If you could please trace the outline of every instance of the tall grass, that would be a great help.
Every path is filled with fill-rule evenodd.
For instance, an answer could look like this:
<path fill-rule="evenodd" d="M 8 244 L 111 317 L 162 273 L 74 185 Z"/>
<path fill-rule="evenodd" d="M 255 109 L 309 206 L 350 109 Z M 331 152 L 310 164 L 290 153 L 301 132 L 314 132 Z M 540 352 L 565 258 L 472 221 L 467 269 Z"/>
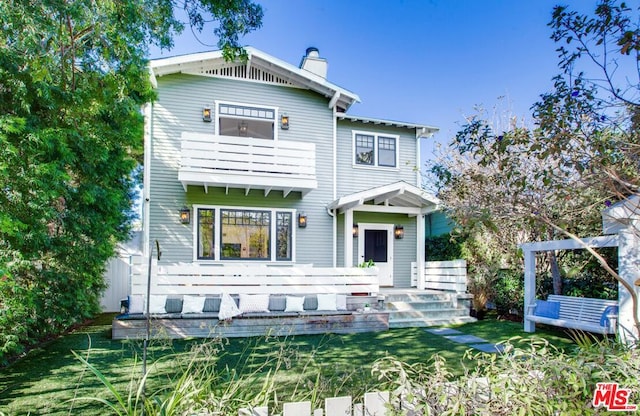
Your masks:
<path fill-rule="evenodd" d="M 72 398 L 70 407 L 79 401 L 93 402 L 112 414 L 133 416 L 146 415 L 218 414 L 222 415 L 237 414 L 240 408 L 251 408 L 265 406 L 278 411 L 285 401 L 311 401 L 314 406 L 320 406 L 325 397 L 330 397 L 348 389 L 350 394 L 362 396 L 369 386 L 358 382 L 364 379 L 357 369 L 327 373 L 318 359 L 317 352 L 324 347 L 322 343 L 303 353 L 285 338 L 257 338 L 246 344 L 240 358 L 233 361 L 241 364 L 235 368 L 225 364 L 227 340 L 218 338 L 195 344 L 190 350 L 166 355 L 154 361 L 144 375 L 132 371 L 130 383 L 124 391 L 118 390 L 100 370 L 90 362 L 90 354 L 82 356 L 74 352 L 75 357 L 101 382 L 107 393 L 107 397 L 89 396 Z M 258 345 L 267 343 L 270 347 L 270 352 L 254 357 L 252 353 Z"/>

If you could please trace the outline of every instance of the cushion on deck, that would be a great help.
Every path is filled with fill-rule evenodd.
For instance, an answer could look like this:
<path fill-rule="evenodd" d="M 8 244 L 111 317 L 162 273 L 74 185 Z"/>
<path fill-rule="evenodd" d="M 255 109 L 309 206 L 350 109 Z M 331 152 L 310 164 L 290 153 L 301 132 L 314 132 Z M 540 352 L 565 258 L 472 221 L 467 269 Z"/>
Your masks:
<path fill-rule="evenodd" d="M 200 296 L 185 295 L 183 301 L 182 314 L 192 313 L 202 313 L 206 299 L 206 297 Z"/>
<path fill-rule="evenodd" d="M 221 300 L 220 297 L 207 297 L 204 303 L 203 310 L 201 311 L 206 312 L 215 312 L 215 313 L 219 312 Z"/>
<path fill-rule="evenodd" d="M 144 297 L 141 295 L 128 295 L 128 314 L 140 314 L 144 313 Z"/>
<path fill-rule="evenodd" d="M 238 307 L 235 302 L 235 301 L 229 294 L 223 293 L 221 298 L 220 309 L 218 315 L 218 320 L 225 320 L 230 319 L 241 314 L 242 312 Z"/>
<path fill-rule="evenodd" d="M 286 296 L 286 307 L 284 311 L 287 312 L 303 312 L 304 310 L 304 303 L 305 297 L 303 296 Z"/>
<path fill-rule="evenodd" d="M 315 295 L 307 295 L 309 296 L 305 296 L 305 298 L 303 306 L 305 311 L 310 310 L 316 310 L 318 305 L 317 296 Z"/>
<path fill-rule="evenodd" d="M 167 298 L 166 300 L 165 307 L 165 311 L 170 314 L 173 313 L 180 313 L 182 312 L 183 304 L 183 300 L 179 298 Z"/>
<path fill-rule="evenodd" d="M 317 310 L 332 311 L 337 311 L 337 299 L 336 294 L 317 294 L 318 301 L 318 305 Z"/>
<path fill-rule="evenodd" d="M 560 302 L 552 301 L 547 301 L 537 300 L 535 310 L 533 315 L 555 319 L 559 319 Z"/>
<path fill-rule="evenodd" d="M 612 315 L 618 315 L 618 306 L 607 306 L 603 312 L 601 316 L 600 322 L 600 326 L 608 328 L 611 324 L 609 316 Z"/>
<path fill-rule="evenodd" d="M 272 311 L 283 311 L 286 309 L 287 305 L 286 300 L 286 296 L 282 295 L 271 295 L 269 301 L 269 310 Z"/>
<path fill-rule="evenodd" d="M 239 308 L 242 313 L 255 312 L 269 312 L 269 295 L 267 294 L 252 295 L 244 294 L 240 294 L 240 299 Z"/>

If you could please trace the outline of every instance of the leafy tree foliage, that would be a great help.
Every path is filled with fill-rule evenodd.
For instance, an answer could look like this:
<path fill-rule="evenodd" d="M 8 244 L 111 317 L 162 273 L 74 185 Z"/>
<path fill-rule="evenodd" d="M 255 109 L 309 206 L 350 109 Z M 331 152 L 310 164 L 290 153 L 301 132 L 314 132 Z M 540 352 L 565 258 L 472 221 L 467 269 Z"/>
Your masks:
<path fill-rule="evenodd" d="M 554 80 L 554 91 L 541 95 L 540 101 L 533 106 L 534 127 L 519 126 L 514 122 L 504 131 L 493 129 L 494 124 L 482 115 L 470 118 L 452 142 L 453 155 L 432 168 L 441 188 L 441 196 L 447 203 L 455 220 L 463 226 L 471 226 L 479 222 L 491 229 L 511 229 L 510 237 L 525 237 L 519 242 L 550 239 L 560 235 L 575 238 L 599 233 L 600 211 L 612 202 L 621 200 L 638 191 L 639 181 L 638 168 L 640 135 L 640 31 L 637 19 L 633 17 L 640 9 L 632 10 L 622 3 L 606 0 L 598 5 L 593 15 L 582 15 L 565 7 L 555 7 L 549 26 L 553 29 L 552 37 L 558 44 L 560 74 Z M 601 255 L 592 251 L 605 270 L 616 278 L 620 278 Z M 550 266 L 560 268 L 556 260 Z"/>
<path fill-rule="evenodd" d="M 115 243 L 127 239 L 132 217 L 131 208 L 136 169 L 141 159 L 143 122 L 140 107 L 154 98 L 146 67 L 147 47 L 152 44 L 164 48 L 172 47 L 172 35 L 185 26 L 174 17 L 175 3 L 170 0 L 114 0 L 30 1 L 8 0 L 0 4 L 0 178 L 0 358 L 20 350 L 20 344 L 54 334 L 99 311 L 99 297 L 104 285 L 102 274 L 106 260 L 113 255 Z M 238 55 L 238 37 L 260 26 L 262 9 L 248 0 L 186 0 L 180 6 L 189 11 L 189 23 L 201 30 L 207 11 L 221 22 L 214 30 L 228 57 Z"/>

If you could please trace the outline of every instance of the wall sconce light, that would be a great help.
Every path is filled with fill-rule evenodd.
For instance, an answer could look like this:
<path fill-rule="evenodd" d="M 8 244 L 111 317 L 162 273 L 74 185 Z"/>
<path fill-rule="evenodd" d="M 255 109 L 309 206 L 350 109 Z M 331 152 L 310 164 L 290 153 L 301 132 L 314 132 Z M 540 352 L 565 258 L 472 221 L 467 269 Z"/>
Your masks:
<path fill-rule="evenodd" d="M 354 238 L 358 237 L 359 232 L 358 225 L 359 224 L 353 224 L 352 231 L 352 235 Z"/>
<path fill-rule="evenodd" d="M 303 213 L 299 213 L 301 214 L 298 214 L 298 227 L 301 228 L 306 228 L 307 224 L 307 215 Z"/>
<path fill-rule="evenodd" d="M 180 220 L 181 224 L 189 224 L 190 222 L 190 210 L 188 207 L 184 206 L 180 211 Z"/>
<path fill-rule="evenodd" d="M 281 117 L 281 129 L 286 130 L 290 129 L 289 128 L 289 122 L 290 120 L 288 115 L 286 114 L 282 114 Z"/>
<path fill-rule="evenodd" d="M 248 124 L 244 121 L 243 121 L 238 124 L 239 137 L 240 136 L 245 137 L 247 136 L 248 128 Z"/>
<path fill-rule="evenodd" d="M 404 229 L 402 225 L 395 225 L 394 230 L 394 235 L 396 239 L 403 239 L 404 237 Z"/>
<path fill-rule="evenodd" d="M 212 115 L 211 108 L 209 107 L 205 107 L 202 111 L 202 117 L 204 122 L 211 122 L 212 120 Z"/>

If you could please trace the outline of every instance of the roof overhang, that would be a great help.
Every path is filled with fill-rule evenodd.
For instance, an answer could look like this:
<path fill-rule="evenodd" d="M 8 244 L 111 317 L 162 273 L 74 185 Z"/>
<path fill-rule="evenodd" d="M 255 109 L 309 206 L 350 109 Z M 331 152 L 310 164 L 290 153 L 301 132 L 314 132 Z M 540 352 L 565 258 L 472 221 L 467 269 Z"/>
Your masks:
<path fill-rule="evenodd" d="M 423 215 L 438 210 L 440 206 L 440 200 L 422 189 L 403 181 L 393 183 L 373 188 L 344 196 L 334 201 L 328 205 L 328 209 L 343 213 L 348 210 L 363 211 L 386 213 L 398 213 L 412 215 Z"/>
<path fill-rule="evenodd" d="M 439 128 L 427 125 L 382 119 L 373 118 L 349 115 L 342 113 L 337 115 L 338 120 L 345 120 L 355 122 L 360 122 L 366 124 L 370 123 L 376 125 L 381 125 L 394 127 L 405 128 L 416 131 L 416 138 L 424 138 L 432 136 L 435 133 L 439 131 Z"/>
<path fill-rule="evenodd" d="M 325 78 L 291 64 L 251 47 L 245 47 L 248 59 L 245 64 L 247 67 L 246 76 L 251 73 L 250 68 L 259 69 L 268 72 L 281 79 L 286 80 L 288 85 L 296 87 L 308 89 L 323 95 L 328 99 L 330 104 L 346 110 L 355 102 L 360 102 L 359 96 L 326 80 Z M 239 62 L 229 62 L 225 60 L 222 51 L 211 51 L 158 59 L 150 61 L 149 66 L 152 85 L 157 85 L 157 78 L 166 75 L 181 73 L 206 76 L 216 76 L 209 74 L 214 70 L 233 65 L 237 66 Z"/>

